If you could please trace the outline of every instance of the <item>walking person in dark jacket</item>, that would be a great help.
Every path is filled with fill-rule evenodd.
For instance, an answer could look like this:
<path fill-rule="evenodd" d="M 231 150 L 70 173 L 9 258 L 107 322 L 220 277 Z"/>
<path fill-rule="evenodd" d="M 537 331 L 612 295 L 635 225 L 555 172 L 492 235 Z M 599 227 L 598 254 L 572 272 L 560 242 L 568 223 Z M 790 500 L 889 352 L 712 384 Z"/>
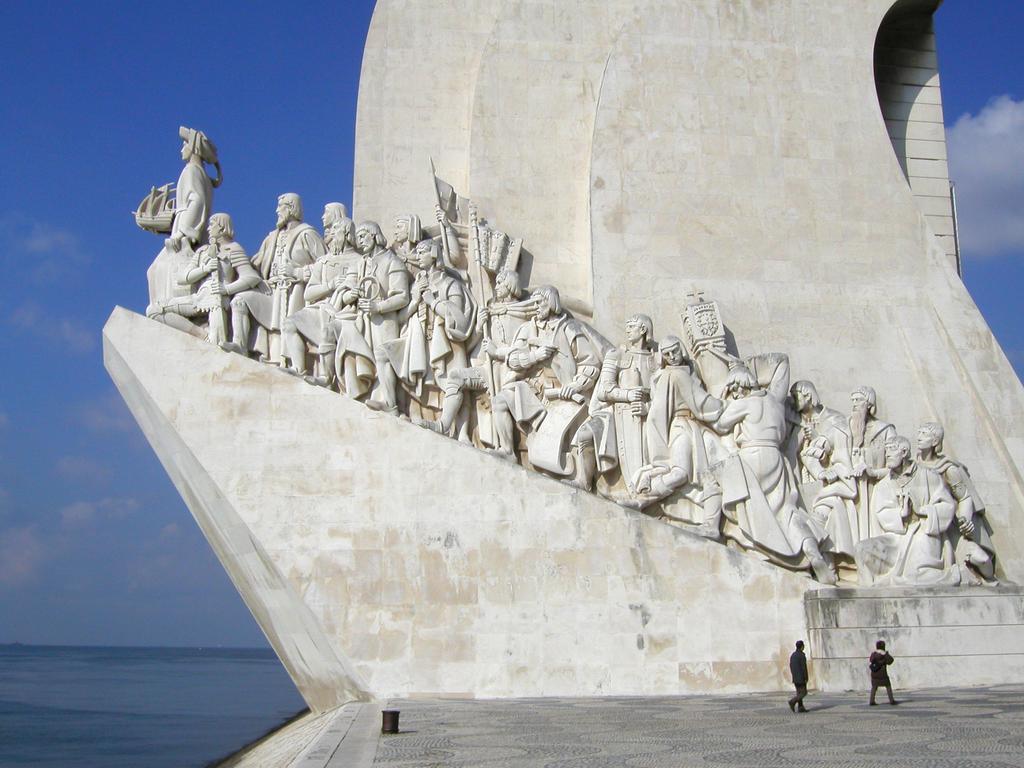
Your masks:
<path fill-rule="evenodd" d="M 884 687 L 887 692 L 890 705 L 898 704 L 894 699 L 890 680 L 888 674 L 887 667 L 894 662 L 893 658 L 886 650 L 886 643 L 880 639 L 876 643 L 876 649 L 869 658 L 869 666 L 871 678 L 871 691 L 869 699 L 869 705 L 876 706 L 876 693 L 879 687 Z"/>
<path fill-rule="evenodd" d="M 791 655 L 789 661 L 790 670 L 796 693 L 788 702 L 789 707 L 792 711 L 807 712 L 802 700 L 807 694 L 808 673 L 806 657 L 804 653 L 804 642 L 800 640 L 795 643 L 796 650 Z"/>

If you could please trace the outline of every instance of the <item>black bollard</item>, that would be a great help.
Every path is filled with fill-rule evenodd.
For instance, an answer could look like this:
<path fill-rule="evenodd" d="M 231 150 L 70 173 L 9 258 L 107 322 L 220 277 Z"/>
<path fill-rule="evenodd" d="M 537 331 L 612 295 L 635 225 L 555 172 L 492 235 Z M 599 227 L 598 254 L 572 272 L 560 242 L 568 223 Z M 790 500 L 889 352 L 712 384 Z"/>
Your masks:
<path fill-rule="evenodd" d="M 382 710 L 382 733 L 387 734 L 397 734 L 399 731 L 399 720 L 400 710 Z"/>

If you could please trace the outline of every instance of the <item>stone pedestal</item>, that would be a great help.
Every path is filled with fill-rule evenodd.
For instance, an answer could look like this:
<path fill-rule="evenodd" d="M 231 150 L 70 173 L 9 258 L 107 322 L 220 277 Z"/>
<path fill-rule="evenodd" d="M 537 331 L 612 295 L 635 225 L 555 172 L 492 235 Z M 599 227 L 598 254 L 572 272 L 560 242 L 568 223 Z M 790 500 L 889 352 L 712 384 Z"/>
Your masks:
<path fill-rule="evenodd" d="M 942 686 L 989 685 L 1024 682 L 1024 588 L 1013 586 L 992 587 L 922 588 L 910 589 L 825 589 L 808 591 L 804 597 L 814 682 L 823 691 L 867 689 L 869 685 L 868 658 L 877 639 L 883 639 L 896 662 L 889 670 L 895 688 L 906 689 Z"/>

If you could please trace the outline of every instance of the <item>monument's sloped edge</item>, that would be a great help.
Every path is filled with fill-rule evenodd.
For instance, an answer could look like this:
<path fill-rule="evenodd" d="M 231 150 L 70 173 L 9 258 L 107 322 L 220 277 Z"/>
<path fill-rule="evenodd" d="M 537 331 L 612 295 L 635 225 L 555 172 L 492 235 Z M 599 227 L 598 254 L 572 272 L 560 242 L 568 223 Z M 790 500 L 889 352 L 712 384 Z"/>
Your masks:
<path fill-rule="evenodd" d="M 368 696 L 355 674 L 331 647 L 314 617 L 273 563 L 260 543 L 237 514 L 224 494 L 168 421 L 167 416 L 151 398 L 137 375 L 133 324 L 144 318 L 117 307 L 103 329 L 104 364 L 122 396 L 233 583 L 287 669 L 311 709 L 321 711 Z"/>
<path fill-rule="evenodd" d="M 783 689 L 785 660 L 793 639 L 804 634 L 803 593 L 814 581 L 493 457 L 362 405 L 124 310 L 116 310 L 105 330 L 107 365 L 194 515 L 308 701 L 340 700 L 358 695 L 457 695 L 477 697 L 733 692 Z"/>

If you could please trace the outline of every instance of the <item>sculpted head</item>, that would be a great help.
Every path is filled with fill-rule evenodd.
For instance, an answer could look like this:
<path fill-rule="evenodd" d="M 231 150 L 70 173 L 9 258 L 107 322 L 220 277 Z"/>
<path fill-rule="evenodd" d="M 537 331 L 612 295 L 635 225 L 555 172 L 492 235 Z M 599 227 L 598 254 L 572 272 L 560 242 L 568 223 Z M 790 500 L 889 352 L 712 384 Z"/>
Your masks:
<path fill-rule="evenodd" d="M 793 384 L 790 391 L 795 410 L 801 413 L 820 405 L 820 398 L 814 385 L 810 380 L 800 380 Z"/>
<path fill-rule="evenodd" d="M 681 339 L 676 336 L 668 336 L 660 343 L 660 350 L 663 363 L 669 366 L 681 366 L 686 360 L 686 354 Z"/>
<path fill-rule="evenodd" d="M 325 246 L 334 253 L 339 253 L 344 250 L 346 245 L 352 245 L 353 223 L 350 219 L 345 205 L 337 202 L 326 203 L 322 218 Z"/>
<path fill-rule="evenodd" d="M 208 224 L 209 239 L 213 242 L 229 242 L 234 240 L 235 233 L 231 217 L 226 213 L 215 213 L 210 218 Z"/>
<path fill-rule="evenodd" d="M 519 275 L 515 270 L 504 268 L 499 271 L 495 278 L 495 294 L 497 299 L 501 301 L 509 301 L 518 299 L 522 291 Z"/>
<path fill-rule="evenodd" d="M 559 292 L 555 287 L 548 285 L 537 287 L 530 296 L 537 301 L 537 318 L 543 321 L 552 316 L 556 316 L 562 314 L 562 309 Z"/>
<path fill-rule="evenodd" d="M 900 436 L 896 436 L 886 441 L 885 446 L 885 466 L 890 469 L 899 469 L 910 458 L 911 450 L 911 444 L 909 440 Z"/>
<path fill-rule="evenodd" d="M 284 193 L 278 197 L 278 202 L 276 211 L 277 215 L 277 227 L 282 228 L 292 221 L 301 222 L 303 218 L 303 213 L 301 200 L 299 195 L 295 193 Z"/>
<path fill-rule="evenodd" d="M 936 452 L 941 452 L 944 438 L 944 430 L 941 424 L 937 422 L 926 422 L 920 426 L 917 435 L 917 444 L 919 452 L 925 452 L 933 450 Z"/>
<path fill-rule="evenodd" d="M 403 214 L 395 217 L 394 221 L 393 238 L 393 243 L 396 245 L 407 243 L 414 245 L 420 241 L 422 237 L 422 231 L 419 217 L 414 214 Z"/>
<path fill-rule="evenodd" d="M 360 223 L 356 228 L 355 233 L 355 247 L 358 252 L 363 255 L 372 254 L 376 248 L 384 248 L 386 245 L 386 239 L 383 234 L 380 227 L 376 222 L 368 221 Z"/>
<path fill-rule="evenodd" d="M 860 386 L 853 390 L 850 395 L 851 401 L 851 406 L 853 411 L 865 411 L 869 415 L 874 415 L 876 410 L 876 394 L 874 389 L 869 386 Z"/>
<path fill-rule="evenodd" d="M 731 396 L 735 398 L 741 398 L 746 396 L 751 392 L 758 389 L 757 381 L 750 369 L 744 364 L 740 364 L 728 372 L 725 384 L 725 392 L 727 396 Z"/>
<path fill-rule="evenodd" d="M 338 202 L 330 202 L 325 205 L 322 220 L 325 235 L 332 224 L 344 219 L 348 219 L 348 214 L 346 206 L 342 203 Z"/>
<path fill-rule="evenodd" d="M 440 241 L 431 238 L 418 241 L 411 261 L 421 270 L 426 271 L 442 263 L 442 250 Z"/>
<path fill-rule="evenodd" d="M 626 338 L 630 343 L 643 342 L 645 346 L 650 341 L 653 336 L 654 331 L 653 322 L 649 316 L 642 314 L 634 314 L 625 323 Z"/>
<path fill-rule="evenodd" d="M 217 151 L 214 145 L 202 131 L 186 127 L 179 126 L 179 136 L 183 142 L 181 153 L 182 159 L 187 162 L 194 157 L 199 160 L 211 164 L 216 164 L 218 159 Z"/>
<path fill-rule="evenodd" d="M 334 253 L 341 253 L 348 246 L 354 246 L 354 222 L 348 217 L 336 220 L 325 226 L 324 235 L 325 244 L 330 251 Z"/>

